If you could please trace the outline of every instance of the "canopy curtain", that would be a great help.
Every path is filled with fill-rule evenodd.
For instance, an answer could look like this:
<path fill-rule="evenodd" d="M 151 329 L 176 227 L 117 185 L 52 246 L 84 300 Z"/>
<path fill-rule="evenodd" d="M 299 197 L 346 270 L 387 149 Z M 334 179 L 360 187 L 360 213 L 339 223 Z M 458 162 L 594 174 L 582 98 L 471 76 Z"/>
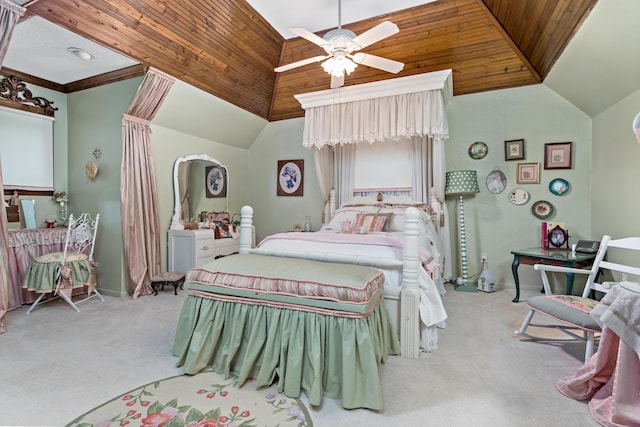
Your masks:
<path fill-rule="evenodd" d="M 0 246 L 0 334 L 6 331 L 4 317 L 9 308 L 9 291 L 10 293 L 8 250 L 8 224 L 6 212 L 3 205 L 0 215 L 0 238 L 3 242 Z M 6 54 L 13 31 L 18 20 L 24 13 L 26 9 L 8 0 L 0 0 L 0 68 Z M 0 194 L 4 195 L 1 164 L 0 165 Z"/>
<path fill-rule="evenodd" d="M 448 136 L 448 123 L 444 96 L 441 89 L 435 89 L 361 100 L 305 108 L 305 118 L 303 145 L 315 149 L 316 171 L 322 188 L 330 188 L 327 178 L 331 174 L 327 161 L 331 147 L 335 147 L 333 183 L 336 191 L 338 206 L 353 197 L 354 179 L 355 143 L 367 143 L 396 141 L 405 138 L 412 140 L 412 198 L 429 203 L 430 192 L 434 191 L 442 207 L 438 216 L 445 260 L 444 273 L 445 278 L 451 277 L 451 254 L 451 248 L 447 209 L 444 203 L 444 189 L 446 168 L 444 143 Z M 323 193 L 325 201 L 327 196 Z"/>
<path fill-rule="evenodd" d="M 440 90 L 431 90 L 349 102 L 306 108 L 303 141 L 303 146 L 321 148 L 326 145 L 335 145 L 365 142 L 371 143 L 417 136 L 427 136 L 444 140 L 448 138 L 448 126 L 443 96 Z"/>
<path fill-rule="evenodd" d="M 150 67 L 123 117 L 123 156 L 121 170 L 121 207 L 123 247 L 126 269 L 127 289 L 134 299 L 141 295 L 151 295 L 150 281 L 152 277 L 160 272 L 160 245 L 157 184 L 151 139 L 150 122 L 157 112 L 174 82 L 173 78 Z"/>
<path fill-rule="evenodd" d="M 413 136 L 412 141 L 412 191 L 411 195 L 413 199 L 428 202 L 435 196 L 438 200 L 441 211 L 436 213 L 436 220 L 443 244 L 442 251 L 445 260 L 451 260 L 451 249 L 447 206 L 444 202 L 444 191 L 446 168 L 445 159 L 444 140 L 437 138 Z M 450 278 L 452 274 L 451 263 L 445 261 L 443 272 L 445 278 Z"/>
<path fill-rule="evenodd" d="M 8 0 L 0 0 L 0 66 L 1 66 L 9 45 L 16 23 L 26 10 L 25 8 L 16 4 Z"/>
<path fill-rule="evenodd" d="M 315 168 L 318 182 L 322 199 L 325 203 L 323 213 L 322 222 L 325 223 L 332 214 L 329 210 L 329 200 L 330 192 L 333 188 L 334 176 L 333 178 L 334 168 L 334 150 L 330 147 L 326 147 L 323 149 L 313 149 Z"/>
<path fill-rule="evenodd" d="M 335 147 L 335 163 L 334 178 L 336 194 L 336 205 L 339 206 L 353 198 L 355 176 L 354 172 L 355 166 L 355 145 L 348 144 L 346 145 L 339 145 Z"/>

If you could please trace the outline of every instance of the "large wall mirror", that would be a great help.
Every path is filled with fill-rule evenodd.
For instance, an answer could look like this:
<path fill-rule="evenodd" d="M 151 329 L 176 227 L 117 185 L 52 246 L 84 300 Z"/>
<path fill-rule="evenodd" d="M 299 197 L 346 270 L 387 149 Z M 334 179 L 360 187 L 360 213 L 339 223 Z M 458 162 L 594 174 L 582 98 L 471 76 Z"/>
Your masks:
<path fill-rule="evenodd" d="M 184 223 L 194 218 L 198 222 L 200 212 L 221 211 L 228 211 L 229 175 L 227 167 L 214 158 L 206 154 L 194 154 L 178 158 L 174 164 L 173 173 L 174 195 L 174 214 L 172 218 L 170 229 L 184 229 Z"/>

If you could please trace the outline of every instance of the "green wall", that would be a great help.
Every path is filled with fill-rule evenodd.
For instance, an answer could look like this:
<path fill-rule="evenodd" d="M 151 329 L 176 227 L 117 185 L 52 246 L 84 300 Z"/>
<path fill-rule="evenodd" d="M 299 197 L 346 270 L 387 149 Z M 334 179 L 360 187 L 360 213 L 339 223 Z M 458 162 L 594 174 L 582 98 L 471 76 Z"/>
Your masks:
<path fill-rule="evenodd" d="M 98 272 L 98 286 L 104 294 L 123 297 L 128 295 L 124 278 L 120 205 L 120 176 L 122 156 L 122 117 L 143 78 L 136 78 L 68 94 L 69 116 L 68 168 L 70 212 L 77 213 L 87 212 L 100 213 L 99 230 L 96 241 L 95 258 L 99 263 Z M 92 153 L 99 146 L 103 154 L 98 162 L 99 172 L 94 182 L 85 175 L 85 166 L 88 161 L 95 159 Z"/>
<path fill-rule="evenodd" d="M 469 276 L 480 273 L 482 268 L 480 258 L 482 254 L 488 254 L 488 265 L 500 287 L 513 288 L 511 265 L 513 258 L 511 250 L 540 246 L 540 221 L 531 212 L 532 203 L 544 199 L 554 205 L 554 213 L 546 220 L 563 222 L 569 231 L 571 243 L 581 239 L 600 239 L 592 235 L 590 218 L 591 192 L 591 119 L 543 84 L 518 88 L 454 97 L 448 108 L 450 138 L 446 143 L 447 170 L 471 169 L 478 172 L 480 193 L 465 199 L 465 219 Z M 573 167 L 569 169 L 544 170 L 544 143 L 572 141 Z M 540 184 L 516 184 L 516 165 L 522 162 L 536 162 L 540 164 Z M 525 139 L 525 160 L 505 161 L 504 140 Z M 486 184 L 486 177 L 497 166 L 507 177 L 507 188 L 500 194 L 489 193 Z M 457 198 L 447 199 L 452 233 L 452 258 L 455 273 L 457 262 Z M 540 287 L 540 275 L 528 266 L 520 266 L 519 273 L 521 287 Z M 484 141 L 490 150 L 484 159 L 474 160 L 468 154 L 468 146 L 477 141 Z M 570 191 L 562 196 L 551 194 L 548 186 L 551 179 L 565 178 L 570 184 Z M 516 188 L 525 189 L 531 196 L 525 205 L 514 205 L 508 200 L 509 192 Z"/>
<path fill-rule="evenodd" d="M 316 177 L 313 152 L 302 145 L 302 135 L 304 123 L 303 118 L 268 123 L 249 150 L 249 199 L 254 210 L 254 224 L 256 228 L 257 242 L 268 235 L 293 229 L 294 224 L 303 224 L 306 216 L 311 216 L 314 231 L 320 227 L 323 203 Z M 304 160 L 303 196 L 276 196 L 277 160 L 294 160 L 299 158 Z"/>
<path fill-rule="evenodd" d="M 632 130 L 632 121 L 640 111 L 640 91 L 636 91 L 593 119 L 593 134 L 592 195 L 593 202 L 591 208 L 593 238 L 607 234 L 614 238 L 640 236 L 640 222 L 637 215 L 640 210 L 640 200 L 637 196 L 638 192 L 636 186 L 640 179 L 640 146 Z M 640 260 L 626 260 L 640 266 Z"/>

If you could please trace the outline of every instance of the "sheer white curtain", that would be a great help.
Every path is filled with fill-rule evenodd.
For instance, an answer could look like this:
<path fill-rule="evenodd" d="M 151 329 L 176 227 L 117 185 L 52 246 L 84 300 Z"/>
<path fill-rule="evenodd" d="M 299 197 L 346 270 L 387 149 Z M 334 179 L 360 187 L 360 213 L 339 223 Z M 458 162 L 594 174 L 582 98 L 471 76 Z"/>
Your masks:
<path fill-rule="evenodd" d="M 123 156 L 121 170 L 121 207 L 123 246 L 126 269 L 127 287 L 134 299 L 141 295 L 151 295 L 150 278 L 160 272 L 160 229 L 158 210 L 158 198 L 155 167 L 151 141 L 150 122 L 160 107 L 173 83 L 173 78 L 150 67 L 123 117 Z"/>
<path fill-rule="evenodd" d="M 334 176 L 334 150 L 330 147 L 325 147 L 322 149 L 313 148 L 315 167 L 316 173 L 321 195 L 324 201 L 323 222 L 325 222 L 329 217 L 331 213 L 329 211 L 329 198 L 330 192 L 333 188 Z"/>
<path fill-rule="evenodd" d="M 340 145 L 363 142 L 373 143 L 417 136 L 429 136 L 433 138 L 448 139 L 448 127 L 443 95 L 439 89 L 419 92 L 314 107 L 306 109 L 303 142 L 303 146 L 321 148 L 326 145 Z"/>
<path fill-rule="evenodd" d="M 336 205 L 339 206 L 343 203 L 352 199 L 353 198 L 354 184 L 354 180 L 355 176 L 354 172 L 355 158 L 355 145 L 351 144 L 344 145 L 339 145 L 335 147 L 335 168 L 334 175 L 336 194 Z"/>

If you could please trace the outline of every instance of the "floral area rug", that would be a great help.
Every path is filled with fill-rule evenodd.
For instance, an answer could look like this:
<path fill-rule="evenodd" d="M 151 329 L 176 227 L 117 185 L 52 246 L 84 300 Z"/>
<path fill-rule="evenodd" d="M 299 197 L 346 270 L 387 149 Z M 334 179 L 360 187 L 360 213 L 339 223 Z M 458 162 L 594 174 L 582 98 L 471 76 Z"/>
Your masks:
<path fill-rule="evenodd" d="M 209 371 L 190 376 L 182 375 L 151 383 L 121 395 L 77 418 L 67 425 L 75 427 L 146 426 L 163 427 L 223 427 L 286 426 L 313 427 L 308 410 L 300 400 L 277 393 L 275 385 L 269 388 L 256 388 L 254 382 L 250 381 L 237 388 L 235 377 L 226 379 L 221 375 Z"/>

